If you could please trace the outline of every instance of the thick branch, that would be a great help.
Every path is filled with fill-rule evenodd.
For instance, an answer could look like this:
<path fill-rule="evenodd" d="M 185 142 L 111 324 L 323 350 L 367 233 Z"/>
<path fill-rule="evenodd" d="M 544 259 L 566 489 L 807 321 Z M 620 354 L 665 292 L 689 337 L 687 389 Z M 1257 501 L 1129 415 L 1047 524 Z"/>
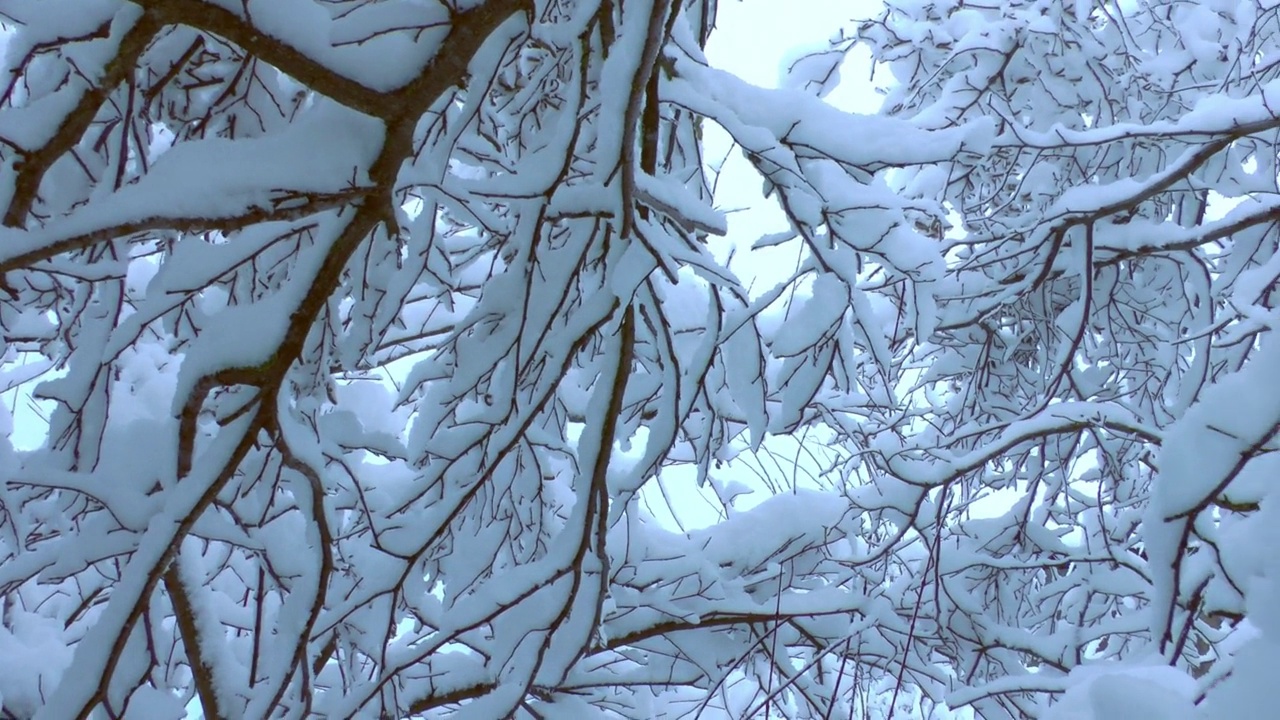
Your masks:
<path fill-rule="evenodd" d="M 278 69 L 309 88 L 353 109 L 374 117 L 385 117 L 389 114 L 385 94 L 371 89 L 329 68 L 279 39 L 270 36 L 255 28 L 251 22 L 222 7 L 198 0 L 133 0 L 146 10 L 147 15 L 163 24 L 185 25 L 223 38 Z M 441 53 L 448 52 L 443 47 Z"/>
<path fill-rule="evenodd" d="M 169 594 L 178 627 L 189 662 L 204 717 L 208 720 L 219 720 L 228 716 L 219 703 L 216 691 L 217 684 L 214 678 L 214 668 L 204 656 L 204 641 L 195 618 L 195 612 L 178 568 L 180 560 L 176 557 L 164 574 L 164 585 Z"/>
<path fill-rule="evenodd" d="M 263 398 L 273 397 L 302 348 L 317 317 L 340 282 L 350 256 L 389 212 L 380 202 L 390 202 L 400 166 L 411 153 L 413 133 L 419 118 L 448 88 L 465 82 L 469 60 L 497 27 L 528 4 L 523 0 L 497 0 L 457 15 L 437 57 L 417 80 L 395 95 L 387 113 L 387 138 L 368 174 L 377 189 L 374 197 L 360 205 L 314 276 L 309 293 L 292 312 L 285 335 L 267 363 L 249 368 L 228 368 L 198 379 L 184 406 L 178 453 L 180 476 L 191 467 L 194 454 L 194 423 L 185 422 L 197 414 L 207 393 L 217 385 L 246 384 L 260 388 L 243 434 L 216 475 L 184 514 L 171 525 L 156 530 L 156 540 L 165 535 L 165 549 L 132 558 L 125 573 L 137 579 L 137 587 L 113 597 L 104 615 L 111 617 L 110 627 L 95 628 L 100 634 L 110 630 L 114 640 L 83 655 L 79 651 L 67 677 L 88 676 L 99 678 L 95 683 L 77 684 L 55 704 L 42 711 L 41 717 L 87 717 L 97 703 L 101 701 L 130 634 L 174 550 L 230 478 L 269 419 L 269 410 L 262 408 Z M 151 3 L 147 6 L 193 7 L 193 3 L 174 0 Z M 175 492 L 182 493 L 189 478 L 181 476 Z"/>
<path fill-rule="evenodd" d="M 221 218 L 197 217 L 149 217 L 60 237 L 56 232 L 51 237 L 41 237 L 39 233 L 32 233 L 36 241 L 24 243 L 28 248 L 14 247 L 15 243 L 0 244 L 0 273 L 20 269 L 65 253 L 83 249 L 101 243 L 139 233 L 167 230 L 190 233 L 216 229 L 223 232 L 231 232 L 262 223 L 298 220 L 325 211 L 347 206 L 368 198 L 371 188 L 358 188 L 349 191 L 308 195 L 303 204 L 272 208 L 252 208 L 237 216 Z"/>

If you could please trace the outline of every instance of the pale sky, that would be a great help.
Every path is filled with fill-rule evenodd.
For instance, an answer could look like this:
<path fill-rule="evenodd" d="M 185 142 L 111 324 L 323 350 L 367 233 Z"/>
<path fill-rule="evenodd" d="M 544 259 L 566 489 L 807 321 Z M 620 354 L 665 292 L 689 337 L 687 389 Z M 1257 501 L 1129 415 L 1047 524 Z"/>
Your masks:
<path fill-rule="evenodd" d="M 708 60 L 715 66 L 729 71 L 754 84 L 766 87 L 777 87 L 784 62 L 797 48 L 820 49 L 844 29 L 852 29 L 855 19 L 873 16 L 882 5 L 878 0 L 792 0 L 784 3 L 777 0 L 720 0 L 715 30 L 706 49 Z M 717 201 L 721 210 L 738 210 L 729 215 L 730 237 L 750 243 L 763 234 L 787 229 L 786 223 L 774 202 L 763 199 L 761 178 L 737 151 L 728 154 L 717 184 Z M 828 102 L 848 112 L 873 113 L 880 108 L 880 100 L 871 81 L 871 58 L 867 48 L 857 47 L 849 52 L 841 71 L 841 84 L 824 99 Z M 729 148 L 727 135 L 715 126 L 706 131 L 706 158 L 713 163 L 725 157 Z"/>
<path fill-rule="evenodd" d="M 882 3 L 877 0 L 720 0 L 715 30 L 706 49 L 707 56 L 715 65 L 759 85 L 776 88 L 781 61 L 795 47 L 821 47 L 830 39 L 853 27 L 857 19 L 875 16 Z M 871 92 L 869 51 L 859 48 L 851 52 L 842 72 L 844 84 L 825 99 L 846 111 L 872 113 L 879 109 L 879 99 Z"/>

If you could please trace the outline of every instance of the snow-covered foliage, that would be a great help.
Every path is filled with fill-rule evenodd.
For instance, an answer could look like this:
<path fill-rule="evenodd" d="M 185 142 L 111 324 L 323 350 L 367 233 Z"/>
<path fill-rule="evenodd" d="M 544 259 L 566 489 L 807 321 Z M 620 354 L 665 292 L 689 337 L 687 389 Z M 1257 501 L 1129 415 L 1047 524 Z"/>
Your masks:
<path fill-rule="evenodd" d="M 788 57 L 782 89 L 763 89 L 710 65 L 701 50 L 714 25 L 716 0 L 0 0 L 7 41 L 0 110 L 0 634 L 0 718 L 708 717 L 1269 718 L 1280 647 L 1280 387 L 1273 290 L 1280 275 L 1277 132 L 1280 124 L 1280 7 L 1259 2 L 898 1 L 820 50 Z M 711 126 L 727 132 L 790 227 L 758 238 L 731 234 L 701 142 Z M 852 42 L 865 43 L 892 79 L 881 115 L 850 115 L 826 103 Z M 39 428 L 8 399 L 29 393 L 54 410 Z M 714 514 L 697 528 L 679 525 L 680 506 L 713 504 Z"/>

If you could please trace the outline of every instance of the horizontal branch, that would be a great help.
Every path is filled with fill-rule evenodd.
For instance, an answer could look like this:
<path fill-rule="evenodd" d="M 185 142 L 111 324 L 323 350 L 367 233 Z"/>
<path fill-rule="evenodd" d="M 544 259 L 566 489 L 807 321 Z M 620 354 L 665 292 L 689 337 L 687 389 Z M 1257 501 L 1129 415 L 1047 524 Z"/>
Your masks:
<path fill-rule="evenodd" d="M 374 117 L 385 117 L 388 113 L 387 94 L 372 89 L 331 69 L 280 39 L 263 33 L 248 20 L 222 7 L 199 0 L 131 0 L 145 9 L 145 14 L 165 25 L 184 25 L 215 35 L 236 45 L 315 91 L 355 110 Z"/>
<path fill-rule="evenodd" d="M 84 249 L 93 245 L 140 233 L 159 231 L 197 232 L 212 230 L 231 232 L 257 224 L 272 222 L 284 222 L 301 219 L 317 213 L 359 203 L 374 192 L 373 188 L 358 188 L 341 192 L 308 194 L 304 203 L 252 208 L 242 214 L 224 217 L 180 217 L 152 216 L 85 231 L 61 234 L 56 225 L 48 229 L 19 234 L 26 236 L 10 239 L 0 246 L 0 273 L 25 268 L 63 253 Z"/>

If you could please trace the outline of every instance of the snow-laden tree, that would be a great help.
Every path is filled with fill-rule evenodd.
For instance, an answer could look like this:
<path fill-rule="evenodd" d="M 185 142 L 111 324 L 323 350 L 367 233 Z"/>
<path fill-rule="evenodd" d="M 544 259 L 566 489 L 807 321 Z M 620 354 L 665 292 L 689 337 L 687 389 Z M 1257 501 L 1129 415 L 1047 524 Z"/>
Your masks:
<path fill-rule="evenodd" d="M 890 350 L 917 379 L 888 422 L 852 429 L 847 444 L 868 447 L 871 485 L 908 484 L 917 490 L 911 527 L 932 551 L 912 577 L 923 627 L 912 639 L 950 669 L 948 705 L 971 704 L 982 717 L 1037 717 L 1046 697 L 1070 690 L 1056 717 L 1263 718 L 1275 713 L 1266 674 L 1280 656 L 1280 570 L 1272 493 L 1280 416 L 1272 291 L 1279 276 L 1277 155 L 1280 126 L 1280 6 L 1259 2 L 1084 3 L 897 3 L 857 31 L 896 78 L 884 112 L 922 128 L 991 127 L 994 138 L 981 161 L 917 164 L 885 178 L 902 203 L 915 202 L 957 224 L 945 245 L 946 271 L 927 339 L 905 338 Z M 998 517 L 966 517 L 975 500 L 993 489 L 1005 499 Z"/>
<path fill-rule="evenodd" d="M 0 439 L 0 718 L 464 717 L 469 718 L 1028 717 L 1264 718 L 1280 647 L 1279 517 L 1280 349 L 1271 337 L 1279 220 L 1280 8 L 1260 2 L 898 2 L 795 65 L 784 90 L 764 90 L 709 65 L 701 49 L 714 26 L 715 0 L 0 0 L 7 36 L 0 124 L 0 394 L 32 393 L 53 407 L 43 443 L 29 451 Z M 710 128 L 730 136 L 788 222 L 785 232 L 743 238 L 716 209 L 714 164 L 701 155 Z M 881 116 L 849 115 L 824 102 L 843 54 L 860 41 L 893 77 Z M 684 530 L 654 507 L 717 502 L 718 521 Z M 0 423 L 8 439 L 40 432 L 15 426 L 4 403 Z"/>

